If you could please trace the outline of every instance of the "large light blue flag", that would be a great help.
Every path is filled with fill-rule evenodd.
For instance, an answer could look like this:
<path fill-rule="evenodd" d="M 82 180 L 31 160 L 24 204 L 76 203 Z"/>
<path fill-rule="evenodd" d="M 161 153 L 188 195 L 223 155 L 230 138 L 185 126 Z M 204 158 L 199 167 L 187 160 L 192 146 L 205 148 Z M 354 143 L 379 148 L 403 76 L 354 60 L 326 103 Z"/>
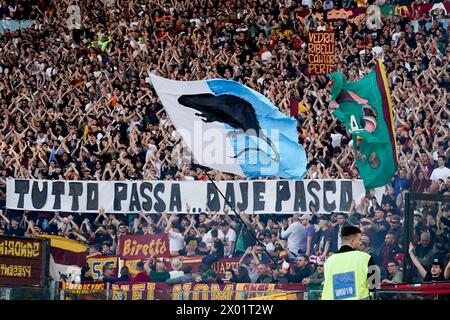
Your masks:
<path fill-rule="evenodd" d="M 194 81 L 176 81 L 163 78 L 151 74 L 152 83 L 170 119 L 194 157 L 196 163 L 215 169 L 247 177 L 254 177 L 273 176 L 291 179 L 302 179 L 306 174 L 306 155 L 304 149 L 298 142 L 298 135 L 296 127 L 296 121 L 283 114 L 263 95 L 235 81 L 218 79 Z"/>

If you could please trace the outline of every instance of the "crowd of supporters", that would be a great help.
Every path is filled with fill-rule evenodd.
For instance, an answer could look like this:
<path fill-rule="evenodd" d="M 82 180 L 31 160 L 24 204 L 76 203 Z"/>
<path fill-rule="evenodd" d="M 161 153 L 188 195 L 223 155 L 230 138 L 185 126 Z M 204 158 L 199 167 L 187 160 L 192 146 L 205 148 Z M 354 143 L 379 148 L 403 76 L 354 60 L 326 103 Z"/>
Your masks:
<path fill-rule="evenodd" d="M 171 1 L 155 0 L 58 2 L 1 0 L 0 19 L 33 19 L 31 28 L 3 32 L 0 36 L 0 200 L 4 208 L 7 178 L 70 180 L 206 180 L 205 173 L 195 165 L 152 88 L 148 73 L 153 72 L 170 79 L 187 80 L 222 78 L 238 81 L 262 93 L 288 115 L 290 99 L 295 98 L 308 109 L 297 117 L 299 138 L 308 154 L 308 178 L 358 179 L 351 137 L 328 109 L 329 95 L 325 76 L 309 76 L 307 68 L 307 33 L 314 30 L 330 30 L 336 33 L 336 68 L 350 81 L 362 78 L 380 56 L 386 67 L 392 98 L 400 167 L 379 204 L 374 197 L 366 196 L 359 206 L 353 205 L 350 214 L 253 215 L 249 212 L 240 214 L 245 223 L 224 212 L 206 212 L 199 215 L 179 214 L 110 214 L 100 211 L 98 215 L 1 210 L 0 234 L 34 236 L 40 233 L 52 233 L 90 243 L 90 256 L 116 253 L 118 238 L 125 233 L 146 234 L 169 232 L 172 256 L 204 255 L 204 265 L 209 266 L 220 257 L 242 256 L 240 269 L 228 276 L 258 282 L 295 282 L 317 284 L 323 275 L 320 266 L 327 256 L 339 248 L 339 230 L 348 223 L 360 226 L 364 234 L 363 249 L 371 254 L 380 267 L 385 282 L 399 282 L 403 258 L 410 250 L 404 247 L 404 220 L 403 199 L 405 191 L 449 195 L 449 73 L 448 16 L 445 10 L 412 13 L 409 18 L 401 14 L 383 15 L 381 29 L 369 29 L 364 21 L 328 20 L 315 16 L 334 7 L 356 6 L 355 1 L 293 1 L 289 0 L 219 1 L 215 0 Z M 440 265 L 442 277 L 448 257 L 450 238 L 449 207 L 425 205 L 415 215 L 415 234 L 417 245 L 412 254 L 425 269 Z M 71 30 L 74 12 L 66 9 L 74 3 L 81 7 L 81 28 Z M 234 180 L 236 176 L 212 170 L 209 174 L 216 180 Z M 141 268 L 165 273 L 160 263 L 148 260 Z M 267 252 L 252 238 L 253 233 L 263 244 Z M 413 1 L 413 7 L 425 1 Z"/>

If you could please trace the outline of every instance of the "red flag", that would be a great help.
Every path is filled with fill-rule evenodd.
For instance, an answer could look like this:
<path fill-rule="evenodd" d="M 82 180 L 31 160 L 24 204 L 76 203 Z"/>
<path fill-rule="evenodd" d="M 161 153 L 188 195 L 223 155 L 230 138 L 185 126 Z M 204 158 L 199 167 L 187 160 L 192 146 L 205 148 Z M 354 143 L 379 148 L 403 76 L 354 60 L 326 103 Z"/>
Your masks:
<path fill-rule="evenodd" d="M 300 102 L 296 99 L 292 97 L 290 99 L 290 116 L 293 117 L 297 117 L 298 115 L 307 111 L 307 109 L 304 104 Z"/>

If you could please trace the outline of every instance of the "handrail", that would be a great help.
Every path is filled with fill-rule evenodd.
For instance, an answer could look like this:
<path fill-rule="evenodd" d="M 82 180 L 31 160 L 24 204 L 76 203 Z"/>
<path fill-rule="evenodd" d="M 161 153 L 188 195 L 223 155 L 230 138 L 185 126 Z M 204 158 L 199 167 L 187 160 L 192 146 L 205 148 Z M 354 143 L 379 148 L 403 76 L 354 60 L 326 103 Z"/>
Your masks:
<path fill-rule="evenodd" d="M 133 289 L 123 290 L 114 290 L 109 287 L 100 290 L 68 289 L 53 285 L 47 288 L 34 287 L 6 286 L 2 285 L 0 288 L 0 300 L 28 300 L 32 299 L 43 300 L 83 300 L 87 299 L 92 300 L 182 300 L 190 299 L 201 300 L 225 300 L 229 301 L 238 300 L 269 300 L 273 299 L 280 300 L 315 300 L 320 299 L 320 295 L 323 291 L 319 289 L 301 290 L 283 290 L 279 289 L 261 290 L 230 290 L 226 291 L 206 290 L 199 291 L 191 290 L 187 290 L 174 293 L 172 290 L 162 289 L 158 289 L 149 294 L 149 290 L 137 290 Z M 370 293 L 374 299 L 433 299 L 440 296 L 450 294 L 450 282 L 420 283 L 388 285 L 383 285 L 382 287 Z"/>

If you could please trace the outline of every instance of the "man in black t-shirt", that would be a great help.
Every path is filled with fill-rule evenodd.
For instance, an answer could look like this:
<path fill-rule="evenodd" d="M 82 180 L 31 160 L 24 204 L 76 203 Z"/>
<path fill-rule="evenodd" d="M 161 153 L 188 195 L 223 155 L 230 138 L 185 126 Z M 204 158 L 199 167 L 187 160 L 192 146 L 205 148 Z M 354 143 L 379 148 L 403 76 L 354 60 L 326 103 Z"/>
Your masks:
<path fill-rule="evenodd" d="M 315 255 L 319 256 L 324 259 L 325 259 L 328 254 L 332 251 L 332 247 L 333 233 L 329 226 L 329 220 L 324 214 L 320 219 L 318 225 L 319 229 L 316 233 L 316 241 L 314 247 Z M 337 247 L 336 250 L 337 252 Z"/>
<path fill-rule="evenodd" d="M 313 268 L 309 265 L 308 257 L 305 255 L 300 255 L 297 259 L 296 265 L 295 265 L 294 269 L 295 273 L 290 273 L 287 277 L 289 281 L 289 283 L 301 283 L 303 279 L 309 277 L 314 272 Z"/>
<path fill-rule="evenodd" d="M 25 232 L 25 230 L 24 229 L 19 227 L 19 219 L 15 216 L 10 218 L 9 228 L 5 231 L 5 235 L 10 236 L 16 236 L 23 237 Z"/>
<path fill-rule="evenodd" d="M 414 253 L 414 247 L 411 242 L 408 251 L 410 255 L 411 259 L 413 263 L 416 267 L 420 275 L 423 279 L 424 282 L 429 282 L 446 281 L 444 274 L 444 270 L 442 266 L 438 260 L 436 258 L 433 262 L 430 271 L 427 271 L 421 264 L 417 258 Z"/>
<path fill-rule="evenodd" d="M 439 262 L 435 262 L 432 264 L 431 271 L 429 272 L 427 272 L 424 278 L 424 282 L 431 282 L 442 281 L 446 281 L 446 280 L 443 273 L 443 269 Z"/>
<path fill-rule="evenodd" d="M 205 256 L 202 260 L 202 263 L 208 266 L 211 266 L 211 264 L 217 261 L 224 256 L 224 245 L 221 239 L 219 238 L 218 237 L 218 233 L 217 229 L 213 229 L 211 230 L 212 240 L 212 247 L 209 255 Z"/>

